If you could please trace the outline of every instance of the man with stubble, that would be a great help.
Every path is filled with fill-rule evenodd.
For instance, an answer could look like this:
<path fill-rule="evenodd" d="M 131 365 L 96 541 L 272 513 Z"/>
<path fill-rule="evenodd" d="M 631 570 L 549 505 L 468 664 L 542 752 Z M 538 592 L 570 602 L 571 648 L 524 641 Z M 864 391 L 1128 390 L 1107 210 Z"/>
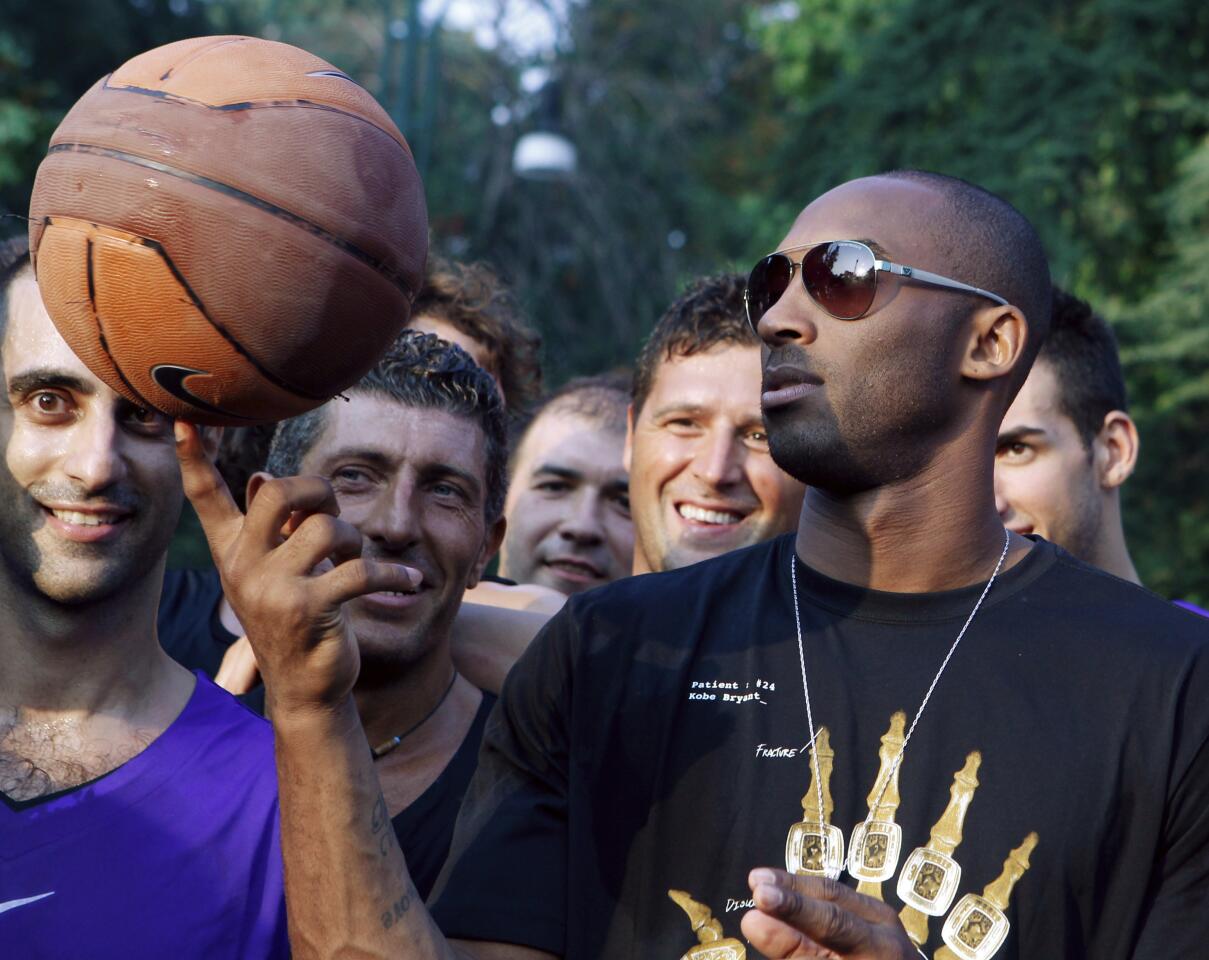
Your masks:
<path fill-rule="evenodd" d="M 943 175 L 904 170 L 845 183 L 810 203 L 749 279 L 750 318 L 766 346 L 763 403 L 774 459 L 808 487 L 796 533 L 657 576 L 628 578 L 569 601 L 516 665 L 494 714 L 431 914 L 414 897 L 403 857 L 376 832 L 377 790 L 352 712 L 353 663 L 336 592 L 281 568 L 280 549 L 257 546 L 255 532 L 317 502 L 320 490 L 283 489 L 278 511 L 244 520 L 218 486 L 194 433 L 183 429 L 179 446 L 185 481 L 223 568 L 231 577 L 255 573 L 292 592 L 307 618 L 281 625 L 258 594 L 235 602 L 284 712 L 276 715 L 291 924 L 320 955 L 354 942 L 368 955 L 402 959 L 681 956 L 913 960 L 920 954 L 978 960 L 1135 960 L 1198 955 L 1209 931 L 1209 634 L 1202 620 L 1053 548 L 1005 531 L 994 506 L 993 467 L 998 425 L 1026 375 L 1049 322 L 1050 275 L 1039 238 L 1014 207 L 975 186 Z M 345 583 L 389 572 L 352 561 Z"/>
<path fill-rule="evenodd" d="M 0 317 L 4 390 L 0 405 L 0 616 L 0 952 L 12 957 L 288 957 L 271 729 L 211 682 L 176 665 L 157 644 L 155 618 L 166 554 L 183 501 L 169 418 L 121 398 L 90 372 L 59 335 L 44 309 L 23 241 L 0 249 Z"/>

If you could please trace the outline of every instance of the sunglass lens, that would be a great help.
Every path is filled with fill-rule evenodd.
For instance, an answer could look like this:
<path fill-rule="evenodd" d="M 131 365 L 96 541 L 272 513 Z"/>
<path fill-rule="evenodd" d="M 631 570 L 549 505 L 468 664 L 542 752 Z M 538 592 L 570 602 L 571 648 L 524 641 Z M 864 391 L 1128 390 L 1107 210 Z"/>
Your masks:
<path fill-rule="evenodd" d="M 822 244 L 809 250 L 802 261 L 803 282 L 809 294 L 823 309 L 838 319 L 854 319 L 863 315 L 872 305 L 875 289 L 875 272 L 872 252 L 862 244 L 842 241 Z"/>
<path fill-rule="evenodd" d="M 793 266 L 789 258 L 781 254 L 772 254 L 759 262 L 752 270 L 748 280 L 747 299 L 748 319 L 753 329 L 757 329 L 760 319 L 780 298 L 785 292 L 791 280 Z"/>

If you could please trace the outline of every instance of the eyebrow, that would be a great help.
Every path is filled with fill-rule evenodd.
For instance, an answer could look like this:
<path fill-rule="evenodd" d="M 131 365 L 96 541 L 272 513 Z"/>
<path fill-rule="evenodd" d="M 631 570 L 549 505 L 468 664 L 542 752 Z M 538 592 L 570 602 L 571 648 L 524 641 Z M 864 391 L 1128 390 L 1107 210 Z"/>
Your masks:
<path fill-rule="evenodd" d="M 16 375 L 9 380 L 7 389 L 10 396 L 26 394 L 34 390 L 54 388 L 69 390 L 90 396 L 95 393 L 95 385 L 75 374 L 52 368 L 36 368 Z"/>
<path fill-rule="evenodd" d="M 554 476 L 568 480 L 582 480 L 583 476 L 582 472 L 569 468 L 547 463 L 539 466 L 534 469 L 532 475 L 535 476 L 545 474 Z"/>
<path fill-rule="evenodd" d="M 701 415 L 709 412 L 703 405 L 687 403 L 671 403 L 655 409 L 651 416 L 656 419 L 669 414 L 676 413 L 695 415 Z"/>
<path fill-rule="evenodd" d="M 1043 436 L 1047 433 L 1043 428 L 1024 425 L 999 434 L 997 438 L 997 444 L 1001 444 L 1016 442 L 1035 436 Z"/>

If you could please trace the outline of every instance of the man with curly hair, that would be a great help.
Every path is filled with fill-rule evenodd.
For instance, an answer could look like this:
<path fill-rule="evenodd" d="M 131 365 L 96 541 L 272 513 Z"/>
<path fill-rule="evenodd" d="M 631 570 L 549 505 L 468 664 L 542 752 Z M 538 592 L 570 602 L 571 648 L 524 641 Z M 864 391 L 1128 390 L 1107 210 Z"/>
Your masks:
<path fill-rule="evenodd" d="M 525 322 L 511 293 L 490 267 L 481 262 L 461 263 L 430 255 L 425 281 L 413 305 L 409 328 L 434 334 L 463 348 L 496 382 L 511 415 L 523 414 L 538 398 L 543 390 L 540 360 L 541 336 Z"/>
<path fill-rule="evenodd" d="M 406 330 L 387 355 L 341 399 L 281 423 L 274 434 L 265 471 L 254 474 L 247 489 L 249 506 L 260 496 L 275 497 L 273 478 L 322 477 L 331 485 L 339 515 L 361 534 L 360 555 L 417 569 L 423 576 L 409 591 L 372 593 L 349 602 L 348 616 L 359 647 L 360 669 L 355 696 L 383 790 L 382 822 L 389 820 L 411 866 L 417 890 L 425 897 L 447 855 L 457 810 L 473 772 L 487 714 L 495 699 L 458 674 L 451 655 L 451 629 L 466 590 L 475 585 L 502 538 L 506 472 L 505 412 L 491 378 L 460 348 L 428 335 Z"/>

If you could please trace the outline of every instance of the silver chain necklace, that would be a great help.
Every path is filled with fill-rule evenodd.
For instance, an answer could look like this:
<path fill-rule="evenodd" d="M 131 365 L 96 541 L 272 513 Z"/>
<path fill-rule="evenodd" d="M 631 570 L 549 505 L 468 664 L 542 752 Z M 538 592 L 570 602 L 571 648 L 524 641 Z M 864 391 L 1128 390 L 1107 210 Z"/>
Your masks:
<path fill-rule="evenodd" d="M 1010 532 L 1005 530 L 1004 546 L 991 576 L 931 682 L 905 736 L 903 743 L 883 783 L 875 803 L 871 804 L 862 827 L 867 830 L 903 760 L 908 743 L 942 675 L 1001 571 L 1010 545 Z M 796 551 L 791 551 L 791 577 L 795 622 L 803 688 L 810 737 L 811 757 L 820 821 L 825 817 L 822 781 L 811 702 L 808 688 L 805 653 L 796 576 Z M 833 879 L 849 867 L 851 844 L 846 856 L 829 858 L 824 850 L 823 861 L 836 863 L 833 867 L 819 871 Z"/>

